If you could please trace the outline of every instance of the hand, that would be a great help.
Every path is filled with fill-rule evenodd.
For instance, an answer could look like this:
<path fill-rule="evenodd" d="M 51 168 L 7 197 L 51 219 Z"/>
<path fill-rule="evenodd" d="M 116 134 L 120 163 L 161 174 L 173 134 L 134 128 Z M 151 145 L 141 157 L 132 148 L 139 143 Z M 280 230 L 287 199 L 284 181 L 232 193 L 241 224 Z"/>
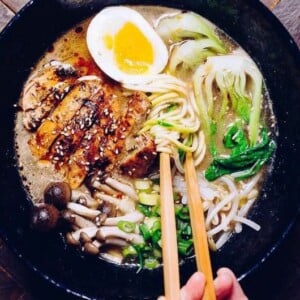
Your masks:
<path fill-rule="evenodd" d="M 216 296 L 217 300 L 246 300 L 248 299 L 245 295 L 233 272 L 227 268 L 222 268 L 217 271 L 217 276 L 214 282 Z M 188 281 L 185 286 L 183 286 L 180 292 L 180 296 L 181 300 L 202 300 L 205 284 L 205 277 L 201 272 L 197 272 L 192 275 Z M 160 296 L 159 300 L 163 300 L 165 298 Z"/>

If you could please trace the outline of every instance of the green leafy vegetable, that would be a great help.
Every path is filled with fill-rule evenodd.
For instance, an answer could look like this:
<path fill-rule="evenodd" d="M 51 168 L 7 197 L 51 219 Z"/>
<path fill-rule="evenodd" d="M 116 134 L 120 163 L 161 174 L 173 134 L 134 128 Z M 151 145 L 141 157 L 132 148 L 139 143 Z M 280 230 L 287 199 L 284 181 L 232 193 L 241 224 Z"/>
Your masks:
<path fill-rule="evenodd" d="M 228 130 L 224 138 L 224 146 L 233 150 L 228 157 L 219 156 L 214 157 L 212 164 L 208 168 L 205 173 L 206 179 L 210 181 L 214 180 L 223 175 L 230 174 L 237 180 L 245 179 L 256 174 L 269 159 L 275 150 L 275 142 L 269 138 L 266 128 L 261 131 L 261 141 L 253 146 L 249 144 L 243 131 L 239 125 L 233 124 Z"/>
<path fill-rule="evenodd" d="M 240 117 L 247 123 L 249 123 L 250 119 L 251 104 L 251 100 L 247 95 L 243 95 L 238 93 L 232 85 L 228 90 L 232 104 L 232 107 L 233 109 L 239 117 Z"/>
<path fill-rule="evenodd" d="M 224 44 L 215 32 L 213 27 L 203 18 L 193 13 L 183 13 L 172 16 L 161 19 L 156 30 L 166 43 L 182 42 L 174 46 L 170 59 L 169 67 L 170 73 L 175 73 L 178 68 L 182 68 L 184 70 L 191 69 L 204 62 L 207 57 L 222 54 L 226 54 L 227 50 Z"/>
<path fill-rule="evenodd" d="M 182 13 L 172 16 L 161 19 L 157 27 L 157 31 L 164 41 L 168 43 L 179 42 L 186 39 L 195 39 L 206 38 L 214 42 L 225 52 L 225 47 L 223 43 L 215 33 L 213 28 L 205 19 L 198 15 L 190 12 L 186 13 Z"/>
<path fill-rule="evenodd" d="M 256 66 L 248 57 L 241 55 L 224 55 L 208 57 L 206 63 L 199 66 L 193 77 L 193 82 L 195 95 L 201 119 L 203 122 L 203 127 L 210 144 L 212 139 L 211 125 L 216 124 L 221 121 L 227 110 L 231 108 L 237 117 L 241 118 L 249 127 L 247 134 L 251 145 L 255 145 L 258 142 L 260 121 L 262 92 L 262 76 Z M 219 105 L 215 105 L 215 99 L 218 99 Z M 217 85 L 217 89 L 213 88 Z"/>

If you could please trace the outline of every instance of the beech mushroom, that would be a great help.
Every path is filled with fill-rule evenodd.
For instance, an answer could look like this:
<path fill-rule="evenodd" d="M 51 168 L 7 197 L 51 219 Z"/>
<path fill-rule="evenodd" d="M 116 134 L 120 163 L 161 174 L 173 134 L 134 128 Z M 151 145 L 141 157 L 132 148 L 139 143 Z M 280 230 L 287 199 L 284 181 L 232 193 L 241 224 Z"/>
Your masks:
<path fill-rule="evenodd" d="M 78 203 L 93 209 L 97 209 L 99 205 L 99 202 L 92 198 L 90 194 L 77 190 L 72 190 L 71 199 L 74 202 L 78 202 Z"/>
<path fill-rule="evenodd" d="M 127 233 L 114 226 L 101 226 L 96 232 L 96 237 L 100 242 L 105 240 L 108 238 L 114 237 L 124 239 L 125 241 L 129 241 L 135 244 L 140 244 L 144 243 L 144 241 L 143 237 L 138 234 L 132 233 Z"/>
<path fill-rule="evenodd" d="M 108 245 L 113 245 L 123 247 L 128 246 L 128 242 L 125 241 L 125 240 L 118 238 L 108 238 L 105 240 L 105 244 Z"/>
<path fill-rule="evenodd" d="M 68 203 L 71 199 L 71 189 L 69 185 L 65 182 L 51 182 L 46 188 L 44 192 L 44 199 L 45 203 L 51 204 L 55 206 L 56 208 L 61 209 L 65 208 Z"/>
<path fill-rule="evenodd" d="M 92 222 L 91 221 L 86 219 L 81 216 L 80 216 L 69 210 L 66 210 L 61 213 L 62 218 L 71 224 L 76 226 L 80 228 L 91 227 L 95 227 L 96 225 Z"/>
<path fill-rule="evenodd" d="M 80 236 L 81 232 L 83 232 L 87 234 L 91 239 L 95 237 L 98 229 L 98 227 L 96 227 L 95 225 L 91 227 L 82 228 L 76 231 L 71 233 L 72 236 L 74 240 L 79 241 Z"/>
<path fill-rule="evenodd" d="M 96 192 L 94 196 L 101 200 L 107 202 L 105 203 L 110 203 L 114 205 L 119 211 L 125 214 L 126 214 L 133 211 L 135 209 L 135 205 L 134 200 L 129 199 L 128 197 L 124 197 L 121 199 L 104 194 L 105 193 Z"/>
<path fill-rule="evenodd" d="M 80 204 L 71 202 L 69 204 L 68 202 L 67 208 L 73 211 L 77 214 L 88 218 L 90 219 L 94 219 L 96 217 L 100 214 L 100 211 L 98 210 L 92 209 Z"/>
<path fill-rule="evenodd" d="M 108 177 L 107 179 L 106 177 L 105 183 L 115 189 L 123 193 L 131 198 L 136 201 L 138 200 L 138 197 L 136 192 L 133 187 L 128 185 L 129 184 L 121 183 L 120 181 L 113 179 L 115 178 Z"/>
<path fill-rule="evenodd" d="M 98 255 L 100 251 L 99 250 L 99 249 L 94 243 L 90 242 L 86 242 L 83 247 L 84 252 L 91 255 Z"/>
<path fill-rule="evenodd" d="M 113 217 L 117 216 L 117 209 L 115 205 L 114 204 L 107 201 L 103 201 L 103 202 L 100 208 L 101 212 L 107 216 L 108 217 Z"/>
<path fill-rule="evenodd" d="M 32 228 L 38 231 L 44 232 L 49 231 L 55 228 L 58 222 L 59 216 L 59 212 L 56 207 L 50 204 L 46 204 L 44 203 L 38 205 L 34 207 L 32 214 L 31 223 Z"/>
<path fill-rule="evenodd" d="M 111 226 L 115 226 L 117 225 L 119 221 L 128 221 L 134 223 L 139 223 L 144 219 L 144 215 L 140 212 L 139 211 L 135 211 L 119 217 L 109 218 L 107 218 L 103 223 L 103 225 Z"/>

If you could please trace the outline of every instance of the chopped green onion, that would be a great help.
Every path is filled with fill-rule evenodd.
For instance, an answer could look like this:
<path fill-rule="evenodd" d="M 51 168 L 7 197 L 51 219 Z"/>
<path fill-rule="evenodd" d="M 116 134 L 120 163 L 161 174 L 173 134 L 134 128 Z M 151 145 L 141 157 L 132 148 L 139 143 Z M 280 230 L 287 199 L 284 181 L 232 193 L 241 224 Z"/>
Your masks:
<path fill-rule="evenodd" d="M 158 242 L 161 238 L 161 230 L 157 230 L 153 232 L 152 235 L 152 241 L 154 244 Z"/>
<path fill-rule="evenodd" d="M 148 217 L 152 216 L 152 212 L 151 207 L 141 204 L 137 204 L 137 209 L 147 217 Z"/>
<path fill-rule="evenodd" d="M 145 190 L 150 191 L 152 184 L 153 183 L 149 180 L 135 180 L 134 184 L 136 189 L 139 190 Z"/>
<path fill-rule="evenodd" d="M 193 240 L 191 239 L 187 240 L 183 240 L 183 239 L 178 241 L 178 249 L 179 253 L 185 256 L 190 255 L 190 254 L 192 250 Z"/>
<path fill-rule="evenodd" d="M 153 253 L 154 257 L 158 258 L 162 258 L 162 253 L 160 245 L 159 247 L 153 247 Z"/>
<path fill-rule="evenodd" d="M 140 224 L 139 227 L 139 229 L 145 241 L 148 241 L 151 237 L 151 233 L 147 225 L 145 224 Z"/>
<path fill-rule="evenodd" d="M 189 214 L 189 210 L 188 206 L 181 206 L 181 207 L 177 209 L 176 214 L 180 219 L 185 220 L 189 220 L 190 218 Z"/>
<path fill-rule="evenodd" d="M 117 227 L 121 230 L 127 233 L 131 233 L 135 230 L 135 226 L 137 226 L 133 223 L 128 221 L 120 221 L 117 223 Z"/>
<path fill-rule="evenodd" d="M 149 257 L 144 260 L 144 264 L 146 268 L 151 269 L 156 268 L 159 264 L 158 260 L 157 259 L 152 257 Z"/>
<path fill-rule="evenodd" d="M 139 202 L 144 205 L 152 206 L 156 206 L 159 202 L 160 197 L 158 193 L 155 192 L 151 193 L 142 192 L 138 194 Z"/>
<path fill-rule="evenodd" d="M 125 247 L 122 252 L 122 253 L 125 258 L 132 257 L 137 257 L 137 252 L 135 248 L 131 245 L 130 245 L 126 247 Z"/>

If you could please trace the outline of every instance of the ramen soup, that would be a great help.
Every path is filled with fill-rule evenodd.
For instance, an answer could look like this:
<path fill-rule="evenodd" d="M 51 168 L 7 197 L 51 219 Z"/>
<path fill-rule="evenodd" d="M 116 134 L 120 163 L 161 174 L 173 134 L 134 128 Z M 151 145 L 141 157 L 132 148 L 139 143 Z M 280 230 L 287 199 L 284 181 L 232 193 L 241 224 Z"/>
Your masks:
<path fill-rule="evenodd" d="M 241 233 L 245 224 L 258 232 L 260 225 L 247 218 L 248 213 L 256 200 L 264 177 L 271 167 L 271 158 L 275 150 L 274 134 L 276 125 L 261 73 L 251 58 L 219 28 L 197 14 L 161 7 L 106 7 L 95 16 L 79 24 L 58 38 L 34 67 L 24 87 L 20 102 L 22 110 L 17 116 L 16 139 L 21 176 L 26 179 L 26 187 L 34 203 L 32 227 L 40 231 L 59 230 L 63 232 L 67 243 L 89 254 L 100 256 L 117 263 L 138 263 L 140 267 L 155 268 L 161 261 L 160 186 L 159 153 L 168 153 L 171 157 L 178 249 L 181 258 L 193 254 L 193 244 L 184 171 L 186 153 L 191 151 L 197 172 L 209 244 L 212 251 L 221 248 L 233 234 Z"/>

